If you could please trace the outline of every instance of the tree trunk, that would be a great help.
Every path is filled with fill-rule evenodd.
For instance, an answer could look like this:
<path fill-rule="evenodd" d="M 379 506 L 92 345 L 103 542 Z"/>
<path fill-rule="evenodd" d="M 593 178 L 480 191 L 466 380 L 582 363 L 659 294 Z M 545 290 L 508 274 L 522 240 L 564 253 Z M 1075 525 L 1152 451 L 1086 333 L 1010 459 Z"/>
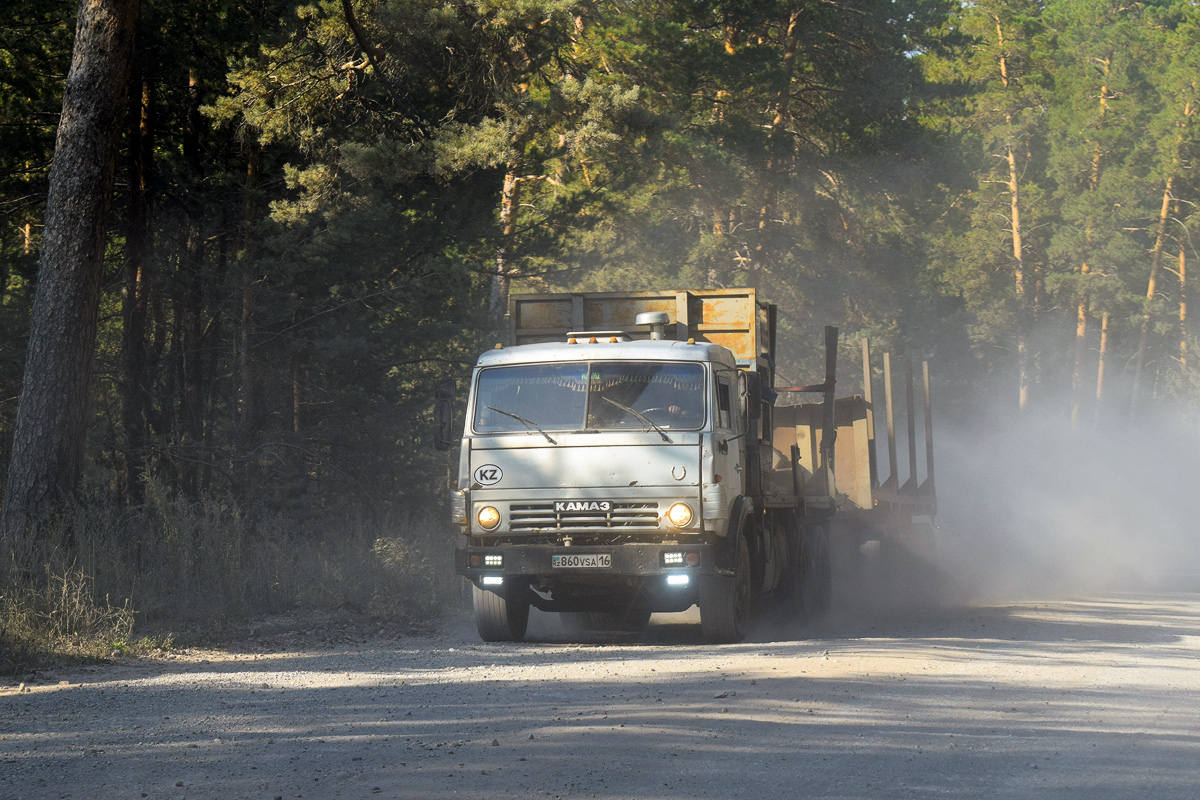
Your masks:
<path fill-rule="evenodd" d="M 1013 143 L 1010 139 L 1005 148 L 1005 158 L 1008 170 L 1007 184 L 1010 197 L 1010 237 L 1013 266 L 1014 289 L 1017 308 L 1016 325 L 1016 338 L 1018 385 L 1018 410 L 1024 412 L 1029 404 L 1031 376 L 1028 340 L 1030 327 L 1029 301 L 1027 287 L 1027 274 L 1024 258 L 1023 233 L 1021 221 L 1021 204 L 1018 167 Z M 1010 88 L 1010 78 L 1003 27 L 999 15 L 993 15 L 1000 55 L 998 62 L 1001 83 L 1006 89 Z M 1005 113 L 1006 126 L 1012 127 L 1012 115 Z"/>
<path fill-rule="evenodd" d="M 1179 353 L 1181 373 L 1186 377 L 1188 370 L 1188 339 L 1187 316 L 1187 279 L 1185 250 L 1181 241 L 1180 251 L 1178 257 L 1178 271 L 1180 287 L 1179 308 Z"/>
<path fill-rule="evenodd" d="M 1082 398 L 1084 382 L 1084 373 L 1087 351 L 1087 335 L 1088 321 L 1090 314 L 1090 295 L 1084 290 L 1079 296 L 1076 317 L 1076 327 L 1074 361 L 1072 380 L 1071 426 L 1073 430 L 1078 428 L 1082 411 Z M 1090 272 L 1089 264 L 1085 263 L 1080 268 L 1080 275 L 1085 276 Z"/>
<path fill-rule="evenodd" d="M 184 158 L 189 172 L 190 195 L 185 203 L 187 226 L 182 264 L 181 290 L 177 326 L 181 329 L 180 390 L 181 458 L 179 470 L 182 491 L 194 497 L 198 489 L 204 421 L 202 381 L 203 375 L 202 319 L 204 251 L 202 206 L 198 199 L 202 168 L 199 138 L 200 126 L 200 86 L 196 67 L 189 70 L 188 91 L 188 106 L 183 139 Z"/>
<path fill-rule="evenodd" d="M 1108 350 L 1109 312 L 1103 312 L 1101 322 L 1101 330 L 1098 363 L 1094 414 L 1095 422 L 1099 422 L 1105 387 L 1105 375 Z"/>
<path fill-rule="evenodd" d="M 520 188 L 520 182 L 517 175 L 518 164 L 510 164 L 506 172 L 501 195 L 500 218 L 502 237 L 496 259 L 496 268 L 492 282 L 489 308 L 492 325 L 498 329 L 502 327 L 507 308 L 512 272 L 510 261 L 512 242 L 515 235 L 518 216 Z"/>
<path fill-rule="evenodd" d="M 765 265 L 771 254 L 767 245 L 767 233 L 776 203 L 779 179 L 777 175 L 785 156 L 786 123 L 790 117 L 791 84 L 798 46 L 798 28 L 801 14 L 800 10 L 794 10 L 789 17 L 784 40 L 781 67 L 781 86 L 775 98 L 771 129 L 768 137 L 767 156 L 764 173 L 764 188 L 758 223 L 758 236 L 752 268 L 751 285 L 758 286 L 757 274 Z"/>
<path fill-rule="evenodd" d="M 125 499 L 132 504 L 140 504 L 143 495 L 141 481 L 148 435 L 146 412 L 148 404 L 145 340 L 146 335 L 148 274 L 152 241 L 151 233 L 150 181 L 154 152 L 151 121 L 152 83 L 146 76 L 139 81 L 140 89 L 130 107 L 128 124 L 129 136 L 128 160 L 129 198 L 129 215 L 122 291 L 121 416 L 125 439 L 124 467 Z"/>
<path fill-rule="evenodd" d="M 90 380 L 92 374 L 107 220 L 129 77 L 139 0 L 80 0 L 71 66 L 67 79 L 49 183 L 38 283 L 32 312 L 27 357 L 0 522 L 5 548 L 27 538 L 30 525 L 76 491 L 82 470 Z"/>
<path fill-rule="evenodd" d="M 1143 312 L 1133 379 L 1130 408 L 1131 414 L 1136 414 L 1152 321 L 1152 305 L 1157 292 L 1157 281 L 1165 245 L 1167 222 L 1168 224 L 1174 176 L 1170 176 L 1166 180 L 1156 232 L 1156 239 L 1153 248 L 1146 294 L 1143 306 Z"/>
<path fill-rule="evenodd" d="M 252 232 L 257 218 L 256 196 L 260 166 L 258 145 L 254 144 L 251 148 L 247 164 L 242 222 L 244 243 L 240 279 L 240 313 L 238 321 L 237 371 L 238 383 L 238 396 L 236 419 L 236 447 L 234 477 L 238 491 L 244 495 L 252 494 L 255 475 L 250 463 L 257 444 L 257 366 L 253 351 L 257 335 L 257 299 L 259 283 L 254 263 L 255 257 Z"/>
<path fill-rule="evenodd" d="M 1087 330 L 1091 312 L 1090 295 L 1087 284 L 1090 267 L 1088 262 L 1092 237 L 1092 220 L 1088 217 L 1084 232 L 1086 252 L 1079 270 L 1081 288 L 1078 296 L 1072 387 L 1071 425 L 1073 429 L 1078 428 L 1083 400 L 1085 363 L 1087 352 Z M 1107 114 L 1108 87 L 1107 82 L 1111 67 L 1111 56 L 1095 61 L 1100 65 L 1104 81 L 1100 87 L 1098 119 L 1101 129 L 1105 126 Z M 1098 188 L 1103 170 L 1103 152 L 1099 138 L 1093 141 L 1093 152 L 1088 190 L 1095 192 Z"/>
<path fill-rule="evenodd" d="M 1019 177 L 1014 150 L 1010 144 L 1007 148 L 1008 180 L 1010 199 L 1010 236 L 1012 249 L 1014 288 L 1017 305 L 1016 333 L 1017 339 L 1018 381 L 1018 406 L 1020 411 L 1024 411 L 1028 405 L 1031 381 L 1030 376 L 1028 347 L 1029 323 L 1027 282 L 1026 271 L 1023 256 L 1023 245 L 1020 209 Z"/>

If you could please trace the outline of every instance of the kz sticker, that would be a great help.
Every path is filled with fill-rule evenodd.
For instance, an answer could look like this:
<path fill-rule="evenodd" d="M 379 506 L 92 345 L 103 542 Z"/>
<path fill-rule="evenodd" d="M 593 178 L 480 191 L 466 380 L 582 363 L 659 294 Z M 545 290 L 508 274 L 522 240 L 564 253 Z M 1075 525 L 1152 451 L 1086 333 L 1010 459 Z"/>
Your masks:
<path fill-rule="evenodd" d="M 473 474 L 473 478 L 476 483 L 485 486 L 490 486 L 499 482 L 503 476 L 503 472 L 498 466 L 490 464 L 486 464 L 476 468 Z"/>

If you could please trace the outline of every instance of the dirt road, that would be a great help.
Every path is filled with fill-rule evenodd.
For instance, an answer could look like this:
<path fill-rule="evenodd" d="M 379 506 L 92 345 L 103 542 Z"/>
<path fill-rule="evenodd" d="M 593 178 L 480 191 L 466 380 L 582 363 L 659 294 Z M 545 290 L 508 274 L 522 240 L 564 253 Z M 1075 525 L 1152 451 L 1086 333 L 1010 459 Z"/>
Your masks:
<path fill-rule="evenodd" d="M 661 616 L 645 634 L 617 642 L 572 642 L 547 616 L 538 642 L 514 646 L 480 644 L 465 619 L 432 636 L 408 638 L 358 632 L 346 641 L 313 645 L 314 636 L 276 634 L 229 653 L 192 653 L 169 661 L 131 662 L 48 676 L 19 694 L 10 686 L 0 698 L 0 798 L 358 798 L 362 797 L 843 798 L 1178 798 L 1200 796 L 1200 594 L 1160 592 L 1111 595 L 1087 600 L 956 609 L 864 623 L 837 616 L 812 627 L 803 641 L 761 641 L 719 648 L 698 643 L 698 630 Z"/>

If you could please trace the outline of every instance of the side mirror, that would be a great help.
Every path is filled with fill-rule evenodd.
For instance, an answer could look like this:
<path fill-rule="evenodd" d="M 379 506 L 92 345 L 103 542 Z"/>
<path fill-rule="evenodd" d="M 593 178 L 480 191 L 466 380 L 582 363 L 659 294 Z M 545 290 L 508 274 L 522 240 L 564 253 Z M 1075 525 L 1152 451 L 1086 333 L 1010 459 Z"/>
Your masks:
<path fill-rule="evenodd" d="M 434 443 L 436 448 L 443 451 L 449 449 L 455 445 L 457 441 L 454 432 L 454 406 L 453 401 L 456 395 L 456 381 L 452 378 L 440 380 L 435 389 L 434 426 Z"/>

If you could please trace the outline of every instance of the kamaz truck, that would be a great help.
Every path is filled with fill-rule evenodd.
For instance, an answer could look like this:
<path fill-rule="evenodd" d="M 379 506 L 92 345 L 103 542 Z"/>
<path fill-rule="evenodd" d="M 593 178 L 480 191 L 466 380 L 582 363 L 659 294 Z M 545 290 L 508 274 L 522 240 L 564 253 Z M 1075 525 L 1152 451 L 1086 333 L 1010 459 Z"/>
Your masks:
<path fill-rule="evenodd" d="M 510 342 L 480 356 L 472 374 L 451 513 L 463 536 L 455 554 L 456 571 L 471 581 L 474 618 L 484 641 L 518 641 L 524 637 L 531 608 L 560 613 L 586 627 L 636 631 L 656 612 L 677 612 L 698 604 L 704 639 L 719 643 L 740 641 L 746 634 L 752 606 L 767 601 L 787 620 L 824 610 L 831 597 L 830 522 L 839 505 L 834 468 L 837 430 L 861 428 L 864 403 L 834 403 L 837 330 L 826 328 L 824 379 L 810 386 L 787 388 L 819 394 L 820 402 L 776 408 L 775 367 L 776 307 L 759 299 L 753 289 L 515 295 L 509 300 Z"/>

